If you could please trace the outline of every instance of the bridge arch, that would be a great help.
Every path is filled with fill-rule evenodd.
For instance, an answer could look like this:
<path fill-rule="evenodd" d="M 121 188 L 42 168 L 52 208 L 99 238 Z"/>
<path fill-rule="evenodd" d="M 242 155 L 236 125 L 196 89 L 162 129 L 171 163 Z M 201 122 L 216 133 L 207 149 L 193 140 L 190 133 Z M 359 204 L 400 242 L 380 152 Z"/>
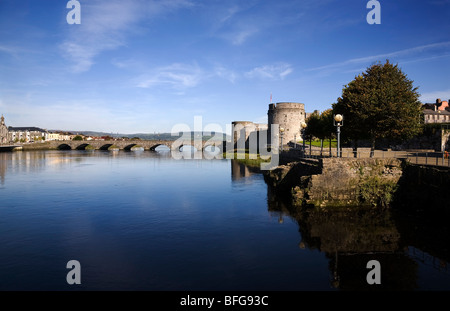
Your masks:
<path fill-rule="evenodd" d="M 61 144 L 59 145 L 58 145 L 57 149 L 60 150 L 72 150 L 72 147 L 68 144 Z"/>
<path fill-rule="evenodd" d="M 152 146 L 149 148 L 151 152 L 152 151 L 158 151 L 155 149 L 161 146 L 164 146 L 168 148 L 169 149 L 168 151 L 172 150 L 171 149 L 171 146 L 169 144 L 163 143 L 159 143 L 157 144 L 156 144 Z"/>
<path fill-rule="evenodd" d="M 217 154 L 222 152 L 223 148 L 222 146 L 218 146 L 214 144 L 208 144 L 203 147 L 203 151 L 206 152 L 214 154 Z"/>
<path fill-rule="evenodd" d="M 138 149 L 144 149 L 144 147 L 136 143 L 132 143 L 132 144 L 127 145 L 122 148 L 126 151 L 131 151 L 135 149 L 137 150 Z"/>
<path fill-rule="evenodd" d="M 107 143 L 109 144 L 107 144 L 100 146 L 99 150 L 106 151 L 111 150 L 111 147 L 115 147 L 119 148 L 113 144 Z"/>
<path fill-rule="evenodd" d="M 75 149 L 78 150 L 83 150 L 96 149 L 93 146 L 87 143 L 83 143 L 85 144 L 82 144 L 76 147 Z"/>
<path fill-rule="evenodd" d="M 178 151 L 183 152 L 194 152 L 201 151 L 201 149 L 199 150 L 196 146 L 189 144 L 182 144 L 177 147 Z M 187 148 L 184 148 L 185 147 Z"/>

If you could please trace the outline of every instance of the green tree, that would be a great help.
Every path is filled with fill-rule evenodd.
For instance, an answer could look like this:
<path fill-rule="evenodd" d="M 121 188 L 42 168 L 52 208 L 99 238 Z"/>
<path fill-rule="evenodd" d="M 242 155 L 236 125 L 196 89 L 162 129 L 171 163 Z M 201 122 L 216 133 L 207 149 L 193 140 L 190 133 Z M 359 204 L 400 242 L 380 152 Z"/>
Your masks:
<path fill-rule="evenodd" d="M 329 139 L 329 144 L 330 152 L 331 154 L 331 141 L 334 136 L 335 128 L 333 124 L 333 111 L 331 108 L 322 112 L 320 116 L 320 124 L 322 128 L 323 134 L 323 139 Z M 322 141 L 321 148 L 321 154 L 323 150 L 323 143 Z"/>
<path fill-rule="evenodd" d="M 421 131 L 421 104 L 418 99 L 420 95 L 417 91 L 418 87 L 413 87 L 413 81 L 408 79 L 398 66 L 391 64 L 388 59 L 385 64 L 378 63 L 373 65 L 344 87 L 342 95 L 333 106 L 333 112 L 344 115 L 344 125 L 341 130 L 344 138 L 352 139 L 356 141 L 360 139 L 370 139 L 373 151 L 378 140 L 385 138 L 395 140 L 409 139 Z"/>
<path fill-rule="evenodd" d="M 78 135 L 76 136 L 71 140 L 77 141 L 79 141 L 83 140 L 82 136 Z"/>
<path fill-rule="evenodd" d="M 320 115 L 318 111 L 314 111 L 306 120 L 307 127 L 305 132 L 306 136 L 310 138 L 314 137 L 319 139 L 321 144 L 321 155 L 323 152 L 324 139 L 331 139 L 333 136 L 334 127 L 333 124 L 333 112 L 331 108 L 323 111 Z M 331 140 L 330 145 L 331 147 Z"/>
<path fill-rule="evenodd" d="M 316 109 L 305 121 L 307 125 L 307 126 L 305 130 L 305 136 L 309 138 L 310 139 L 312 139 L 312 137 L 317 137 L 317 139 L 320 135 L 321 130 L 320 119 L 320 115 L 318 111 Z"/>

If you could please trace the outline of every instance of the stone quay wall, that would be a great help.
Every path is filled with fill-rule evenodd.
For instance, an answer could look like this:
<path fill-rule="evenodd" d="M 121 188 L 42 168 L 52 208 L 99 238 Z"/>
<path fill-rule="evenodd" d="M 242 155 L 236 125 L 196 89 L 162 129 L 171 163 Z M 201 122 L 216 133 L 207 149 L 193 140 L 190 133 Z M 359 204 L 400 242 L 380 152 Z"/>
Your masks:
<path fill-rule="evenodd" d="M 323 158 L 321 159 L 304 159 L 284 165 L 266 173 L 265 178 L 267 183 L 278 191 L 291 194 L 293 205 L 334 206 L 360 206 L 364 205 L 375 206 L 388 206 L 393 198 L 393 193 L 402 174 L 402 160 L 396 159 L 379 159 L 367 158 L 363 159 L 347 158 Z"/>
<path fill-rule="evenodd" d="M 351 206 L 394 207 L 410 211 L 434 211 L 450 216 L 450 167 L 410 164 L 407 159 L 385 158 L 322 158 L 320 159 L 302 159 L 282 165 L 270 171 L 265 172 L 265 180 L 275 193 L 285 196 L 289 196 L 294 206 L 309 206 L 322 207 Z"/>
<path fill-rule="evenodd" d="M 450 168 L 448 167 L 425 165 L 406 165 L 403 169 L 403 173 L 401 178 L 398 183 L 399 187 L 394 199 L 394 205 L 403 210 L 410 210 L 412 206 L 417 206 L 420 212 L 432 212 L 439 215 L 450 216 Z"/>

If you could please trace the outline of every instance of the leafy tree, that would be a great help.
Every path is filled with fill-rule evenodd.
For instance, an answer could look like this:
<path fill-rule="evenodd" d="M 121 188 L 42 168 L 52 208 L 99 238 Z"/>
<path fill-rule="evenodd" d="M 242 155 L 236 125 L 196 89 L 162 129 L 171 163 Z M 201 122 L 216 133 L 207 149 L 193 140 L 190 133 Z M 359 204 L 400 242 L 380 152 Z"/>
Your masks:
<path fill-rule="evenodd" d="M 83 140 L 82 136 L 78 135 L 76 136 L 71 140 L 77 141 L 79 141 Z"/>
<path fill-rule="evenodd" d="M 406 75 L 399 69 L 398 65 L 393 65 L 387 60 L 385 64 L 374 64 L 344 87 L 342 95 L 333 106 L 333 112 L 344 115 L 344 125 L 342 129 L 342 136 L 356 141 L 360 139 L 370 139 L 373 149 L 375 149 L 376 142 L 380 139 L 386 138 L 396 140 L 408 139 L 419 133 L 421 129 L 421 104 L 418 99 L 420 95 L 417 91 L 418 87 L 413 87 L 413 81 L 408 79 Z"/>
<path fill-rule="evenodd" d="M 333 136 L 334 127 L 333 124 L 333 113 L 332 109 L 328 109 L 319 114 L 317 110 L 311 114 L 306 121 L 307 126 L 305 134 L 309 137 L 313 136 L 320 139 L 321 145 L 321 154 L 323 151 L 323 141 L 329 137 L 330 141 Z M 331 141 L 330 144 L 331 147 Z"/>
<path fill-rule="evenodd" d="M 333 111 L 331 108 L 322 112 L 320 116 L 320 124 L 322 128 L 323 134 L 323 139 L 329 139 L 330 141 L 329 147 L 331 153 L 331 141 L 334 136 L 335 130 L 336 130 L 333 124 Z M 323 143 L 322 141 L 321 148 L 321 153 L 323 150 Z"/>
<path fill-rule="evenodd" d="M 305 120 L 307 125 L 306 129 L 305 130 L 305 136 L 310 138 L 311 140 L 312 138 L 313 137 L 319 137 L 320 135 L 321 130 L 320 125 L 320 115 L 318 111 L 316 110 Z"/>

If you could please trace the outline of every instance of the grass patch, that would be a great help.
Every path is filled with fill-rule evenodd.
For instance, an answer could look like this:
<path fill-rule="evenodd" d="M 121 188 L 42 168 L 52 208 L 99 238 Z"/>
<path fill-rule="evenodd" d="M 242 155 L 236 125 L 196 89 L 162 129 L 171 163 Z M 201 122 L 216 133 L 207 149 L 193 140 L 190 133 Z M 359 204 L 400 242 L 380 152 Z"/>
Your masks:
<path fill-rule="evenodd" d="M 313 140 L 311 143 L 311 145 L 317 147 L 321 147 L 321 145 L 320 140 Z M 323 147 L 324 149 L 329 148 L 330 144 L 330 141 L 328 140 L 324 140 L 323 143 Z M 337 148 L 337 142 L 336 140 L 332 140 L 331 143 L 331 147 Z M 309 141 L 305 141 L 305 146 L 309 146 L 310 144 L 310 142 Z M 303 142 L 298 142 L 299 145 L 303 145 Z"/>
<path fill-rule="evenodd" d="M 271 158 L 267 159 L 262 159 L 259 154 L 250 154 L 247 149 L 246 151 L 245 149 L 245 159 L 242 159 L 238 158 L 238 152 L 236 151 L 234 154 L 233 159 L 245 165 L 253 167 L 260 167 L 261 163 L 263 163 L 270 162 Z M 239 156 L 242 157 L 242 154 L 244 150 L 238 150 L 239 152 Z M 225 159 L 228 153 L 224 153 L 223 156 Z"/>

